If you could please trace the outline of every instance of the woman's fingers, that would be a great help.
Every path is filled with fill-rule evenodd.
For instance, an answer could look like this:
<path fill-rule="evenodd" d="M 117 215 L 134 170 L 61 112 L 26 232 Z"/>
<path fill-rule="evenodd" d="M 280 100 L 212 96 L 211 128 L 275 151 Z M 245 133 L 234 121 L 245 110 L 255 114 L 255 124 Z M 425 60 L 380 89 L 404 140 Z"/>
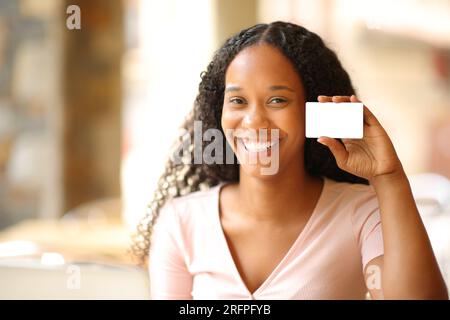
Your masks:
<path fill-rule="evenodd" d="M 348 152 L 344 146 L 345 145 L 341 144 L 337 139 L 335 139 L 327 137 L 320 137 L 317 141 L 322 144 L 328 147 L 334 156 L 336 160 L 336 162 L 341 169 L 345 170 L 345 165 L 347 162 L 348 156 Z"/>
<path fill-rule="evenodd" d="M 381 126 L 379 123 L 379 122 L 375 116 L 372 113 L 365 105 L 364 107 L 364 112 L 363 110 L 364 116 L 364 122 L 369 126 L 375 126 L 373 125 Z"/>
<path fill-rule="evenodd" d="M 318 97 L 318 102 L 332 102 L 332 97 L 328 96 L 320 95 Z"/>
<path fill-rule="evenodd" d="M 362 102 L 354 95 L 353 94 L 350 98 L 350 101 L 353 102 Z"/>
<path fill-rule="evenodd" d="M 332 102 L 338 103 L 341 102 L 351 102 L 349 96 L 333 96 L 332 98 Z"/>
<path fill-rule="evenodd" d="M 318 102 L 336 102 L 334 103 L 343 102 L 358 102 L 356 101 L 351 101 L 352 97 L 355 97 L 352 99 L 356 99 L 356 97 L 354 96 L 331 96 L 319 95 L 318 98 Z"/>
<path fill-rule="evenodd" d="M 369 109 L 364 105 L 363 110 L 364 118 L 364 122 L 369 126 L 375 125 L 379 125 L 379 122 Z M 362 102 L 354 95 L 353 94 L 350 98 L 351 102 Z"/>

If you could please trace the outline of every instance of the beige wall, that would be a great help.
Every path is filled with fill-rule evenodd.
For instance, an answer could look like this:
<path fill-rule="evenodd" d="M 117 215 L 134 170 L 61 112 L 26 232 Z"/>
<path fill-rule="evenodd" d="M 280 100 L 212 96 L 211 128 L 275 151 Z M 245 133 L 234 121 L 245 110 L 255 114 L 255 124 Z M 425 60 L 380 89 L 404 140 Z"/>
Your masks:
<path fill-rule="evenodd" d="M 65 4 L 77 4 L 81 9 L 81 30 L 65 30 L 64 63 L 64 140 L 63 144 L 64 164 L 64 212 L 86 202 L 105 197 L 120 196 L 121 114 L 122 96 L 121 63 L 123 51 L 123 6 L 120 0 L 109 1 L 107 6 L 103 0 L 82 0 L 74 1 L 68 0 Z"/>
<path fill-rule="evenodd" d="M 225 1 L 221 0 L 214 0 L 212 8 L 213 10 L 215 35 L 214 46 L 215 48 L 219 48 L 226 39 L 242 29 L 250 27 L 258 22 L 257 12 L 258 12 L 258 0 L 229 0 Z"/>

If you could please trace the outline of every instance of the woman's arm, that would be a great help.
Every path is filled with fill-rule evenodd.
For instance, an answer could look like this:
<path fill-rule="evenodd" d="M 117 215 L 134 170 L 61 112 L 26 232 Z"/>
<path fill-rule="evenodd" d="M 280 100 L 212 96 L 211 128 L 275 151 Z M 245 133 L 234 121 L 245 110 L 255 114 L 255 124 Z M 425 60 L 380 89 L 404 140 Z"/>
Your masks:
<path fill-rule="evenodd" d="M 322 137 L 317 141 L 329 147 L 334 156 L 339 167 L 355 175 L 368 179 L 375 190 L 379 202 L 385 255 L 372 260 L 366 267 L 366 271 L 371 267 L 377 267 L 373 270 L 380 270 L 382 290 L 370 289 L 373 298 L 400 299 L 448 299 L 448 293 L 433 252 L 430 242 L 416 206 L 408 180 L 390 139 L 385 131 L 373 114 L 364 105 L 364 139 L 342 139 L 343 145 L 335 139 Z M 355 96 L 349 97 L 345 96 L 331 97 L 319 96 L 319 102 L 359 102 Z"/>
<path fill-rule="evenodd" d="M 447 289 L 437 263 L 429 240 L 415 203 L 408 180 L 403 170 L 389 174 L 378 176 L 370 180 L 376 192 L 380 207 L 380 212 L 384 245 L 384 257 L 380 267 L 382 278 L 382 293 L 385 299 L 448 299 Z"/>

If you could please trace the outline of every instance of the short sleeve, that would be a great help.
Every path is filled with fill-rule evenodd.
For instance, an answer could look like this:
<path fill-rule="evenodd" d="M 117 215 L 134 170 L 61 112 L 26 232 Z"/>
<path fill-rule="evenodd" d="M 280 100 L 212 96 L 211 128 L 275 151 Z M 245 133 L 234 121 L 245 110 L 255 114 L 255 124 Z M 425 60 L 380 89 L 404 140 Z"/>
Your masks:
<path fill-rule="evenodd" d="M 161 210 L 152 232 L 150 249 L 149 254 L 149 268 L 150 280 L 151 298 L 160 300 L 165 299 L 192 299 L 191 290 L 192 292 L 192 277 L 187 267 L 183 257 L 181 227 L 176 215 L 174 207 L 169 201 Z"/>
<path fill-rule="evenodd" d="M 370 261 L 375 258 L 384 254 L 384 250 L 381 221 L 378 200 L 375 192 L 369 186 L 367 190 L 363 192 L 356 197 L 352 219 L 354 232 L 359 249 L 361 253 L 363 270 Z"/>

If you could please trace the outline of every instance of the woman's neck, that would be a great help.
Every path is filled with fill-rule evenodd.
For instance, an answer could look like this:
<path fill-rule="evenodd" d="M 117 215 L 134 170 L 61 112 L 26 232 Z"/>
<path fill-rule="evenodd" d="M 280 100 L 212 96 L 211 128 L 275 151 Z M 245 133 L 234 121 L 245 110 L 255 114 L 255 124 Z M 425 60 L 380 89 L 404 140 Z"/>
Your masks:
<path fill-rule="evenodd" d="M 237 187 L 237 195 L 242 213 L 261 222 L 265 221 L 273 223 L 280 223 L 287 222 L 295 216 L 310 214 L 314 208 L 322 192 L 323 182 L 321 178 L 311 176 L 304 170 L 303 166 L 299 165 L 288 170 L 285 170 L 274 176 L 263 179 L 259 177 L 248 175 L 241 169 L 240 176 L 240 181 Z"/>

